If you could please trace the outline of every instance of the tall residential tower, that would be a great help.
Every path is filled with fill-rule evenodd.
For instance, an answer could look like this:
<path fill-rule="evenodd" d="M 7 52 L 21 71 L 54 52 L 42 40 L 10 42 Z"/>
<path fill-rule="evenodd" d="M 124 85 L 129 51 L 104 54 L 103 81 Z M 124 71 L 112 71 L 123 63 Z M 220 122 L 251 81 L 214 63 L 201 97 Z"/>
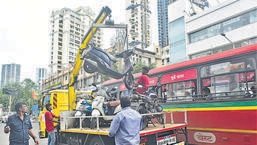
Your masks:
<path fill-rule="evenodd" d="M 127 12 L 128 32 L 128 41 L 130 42 L 137 41 L 141 43 L 141 49 L 144 49 L 150 46 L 151 40 L 150 23 L 151 25 L 150 20 L 151 11 L 149 8 L 149 0 L 127 0 L 126 2 Z"/>
<path fill-rule="evenodd" d="M 50 75 L 61 72 L 65 68 L 69 67 L 69 64 L 71 64 L 75 61 L 78 49 L 79 49 L 82 39 L 94 20 L 95 13 L 88 7 L 79 7 L 79 8 L 72 10 L 68 8 L 64 8 L 60 10 L 54 11 L 52 13 L 50 19 L 50 59 L 49 66 L 50 72 L 49 70 Z M 99 31 L 94 37 L 92 43 L 94 43 L 97 47 L 101 47 L 101 42 L 102 36 L 101 38 L 102 33 Z"/>
<path fill-rule="evenodd" d="M 47 79 L 47 69 L 45 68 L 36 68 L 36 85 L 40 87 L 42 85 L 42 81 L 46 79 Z"/>
<path fill-rule="evenodd" d="M 1 87 L 4 87 L 6 85 L 18 82 L 20 82 L 20 71 L 21 67 L 20 64 L 4 64 L 2 65 L 1 80 Z"/>
<path fill-rule="evenodd" d="M 169 41 L 168 38 L 168 6 L 169 0 L 158 0 L 157 4 L 158 18 L 158 38 L 159 46 L 163 47 L 167 46 Z"/>

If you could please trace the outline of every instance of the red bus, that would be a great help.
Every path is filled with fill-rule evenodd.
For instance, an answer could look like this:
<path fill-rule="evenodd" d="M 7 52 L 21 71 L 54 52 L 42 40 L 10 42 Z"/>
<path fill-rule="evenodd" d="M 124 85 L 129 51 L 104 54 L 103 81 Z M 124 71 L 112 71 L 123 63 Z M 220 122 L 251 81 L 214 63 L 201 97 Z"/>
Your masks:
<path fill-rule="evenodd" d="M 183 110 L 187 110 L 188 123 L 189 143 L 191 144 L 204 145 L 208 144 L 223 145 L 257 145 L 257 102 L 256 91 L 257 87 L 256 83 L 257 63 L 257 44 L 252 45 L 225 51 L 215 54 L 175 64 L 160 67 L 150 70 L 149 75 L 153 85 L 156 85 L 157 77 L 161 76 L 160 82 L 162 86 L 158 93 L 164 109 L 164 111 Z M 121 80 L 109 80 L 102 85 L 108 87 L 113 86 L 119 87 L 120 95 L 126 90 L 126 88 Z M 174 117 L 176 121 L 180 121 L 183 119 L 181 114 L 177 113 Z M 135 79 L 139 77 L 140 73 L 135 74 Z"/>

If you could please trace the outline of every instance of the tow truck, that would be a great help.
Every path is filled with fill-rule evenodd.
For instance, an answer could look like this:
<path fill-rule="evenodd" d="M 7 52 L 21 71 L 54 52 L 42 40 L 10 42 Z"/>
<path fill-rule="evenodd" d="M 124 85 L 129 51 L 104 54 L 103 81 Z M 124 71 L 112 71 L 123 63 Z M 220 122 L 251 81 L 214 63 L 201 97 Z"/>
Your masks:
<path fill-rule="evenodd" d="M 68 93 L 60 95 L 55 89 L 48 93 L 50 93 L 52 97 L 50 97 L 50 103 L 54 104 L 57 103 L 55 108 L 53 107 L 53 111 L 56 115 L 60 114 L 60 129 L 57 130 L 56 137 L 56 144 L 61 145 L 114 145 L 115 143 L 114 138 L 108 137 L 109 126 L 102 126 L 99 122 L 99 117 L 97 117 L 97 125 L 96 129 L 91 129 L 86 126 L 83 126 L 83 120 L 86 118 L 92 118 L 92 116 L 87 116 L 75 117 L 76 100 L 77 92 L 74 87 L 75 82 L 78 74 L 83 62 L 81 59 L 83 51 L 87 48 L 88 43 L 89 43 L 93 36 L 100 27 L 96 27 L 96 26 L 104 22 L 106 18 L 111 15 L 111 9 L 108 7 L 103 7 L 99 14 L 96 18 L 93 25 L 90 28 L 86 34 L 78 51 L 75 63 L 72 72 L 70 76 L 70 81 L 68 85 Z M 187 144 L 187 127 L 186 112 L 184 113 L 185 115 L 184 121 L 178 123 L 174 123 L 172 118 L 172 113 L 165 112 L 163 115 L 165 119 L 162 124 L 156 123 L 149 124 L 147 128 L 146 128 L 140 132 L 141 145 L 153 145 L 151 144 L 164 145 L 168 144 L 175 145 L 182 145 Z M 177 140 L 177 136 L 182 134 L 185 141 Z M 58 104 L 61 100 L 67 100 L 62 103 L 64 104 Z M 146 115 L 155 115 L 153 114 L 143 114 Z M 80 124 L 78 126 L 73 124 Z M 105 27 L 101 25 L 101 27 Z M 61 110 L 61 106 L 63 107 Z"/>

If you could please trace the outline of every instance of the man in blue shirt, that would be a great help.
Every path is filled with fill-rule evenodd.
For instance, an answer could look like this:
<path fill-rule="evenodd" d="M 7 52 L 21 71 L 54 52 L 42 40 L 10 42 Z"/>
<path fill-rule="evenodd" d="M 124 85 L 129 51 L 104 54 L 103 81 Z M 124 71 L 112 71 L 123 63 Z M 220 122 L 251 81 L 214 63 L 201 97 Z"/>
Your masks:
<path fill-rule="evenodd" d="M 121 108 L 122 106 L 122 111 L 117 114 L 114 118 L 111 124 L 109 135 L 111 137 L 115 136 L 115 144 L 118 145 L 139 145 L 140 141 L 140 137 L 141 121 L 141 115 L 136 111 L 131 108 L 130 105 L 131 104 L 130 99 L 128 96 L 124 96 L 120 98 Z"/>
<path fill-rule="evenodd" d="M 39 143 L 38 140 L 34 134 L 32 130 L 32 126 L 31 124 L 30 117 L 27 115 L 26 115 L 28 108 L 27 110 L 27 106 L 23 103 L 18 103 L 15 105 L 15 109 L 17 113 L 9 117 L 5 127 L 4 130 L 5 133 L 10 133 L 9 137 L 10 145 L 29 145 L 29 139 L 30 139 L 29 135 L 33 138 L 35 143 L 37 144 Z"/>

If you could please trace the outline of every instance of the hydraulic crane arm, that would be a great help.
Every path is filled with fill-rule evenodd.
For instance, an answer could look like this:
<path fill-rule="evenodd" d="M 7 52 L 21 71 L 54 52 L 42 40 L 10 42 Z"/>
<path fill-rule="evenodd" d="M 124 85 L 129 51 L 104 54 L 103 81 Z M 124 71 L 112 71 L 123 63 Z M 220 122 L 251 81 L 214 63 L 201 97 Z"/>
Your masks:
<path fill-rule="evenodd" d="M 87 32 L 83 39 L 80 47 L 77 53 L 76 59 L 73 68 L 72 73 L 71 73 L 69 82 L 68 87 L 68 105 L 69 105 L 68 109 L 70 110 L 74 110 L 76 106 L 75 99 L 76 101 L 76 96 L 75 91 L 74 84 L 77 78 L 78 74 L 83 62 L 83 60 L 81 60 L 82 54 L 82 53 L 87 47 L 87 45 L 90 41 L 96 32 L 98 28 L 91 26 Z M 99 24 L 103 23 L 107 16 L 108 16 L 111 14 L 111 10 L 110 8 L 106 6 L 107 7 L 103 7 L 96 19 L 95 18 L 94 24 Z"/>

